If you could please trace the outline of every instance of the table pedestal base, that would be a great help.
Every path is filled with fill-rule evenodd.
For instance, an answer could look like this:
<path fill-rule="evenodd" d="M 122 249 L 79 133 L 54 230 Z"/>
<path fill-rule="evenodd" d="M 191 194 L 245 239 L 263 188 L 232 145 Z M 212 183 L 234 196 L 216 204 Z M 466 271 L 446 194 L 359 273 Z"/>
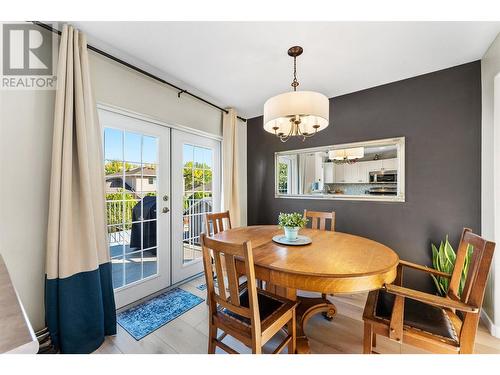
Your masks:
<path fill-rule="evenodd" d="M 297 296 L 297 299 L 300 303 L 297 308 L 296 317 L 297 315 L 297 337 L 296 354 L 310 354 L 309 342 L 304 332 L 304 328 L 311 317 L 316 314 L 323 313 L 326 319 L 331 320 L 336 314 L 337 310 L 334 304 L 327 300 L 326 295 L 322 295 L 322 297 L 314 298 Z"/>

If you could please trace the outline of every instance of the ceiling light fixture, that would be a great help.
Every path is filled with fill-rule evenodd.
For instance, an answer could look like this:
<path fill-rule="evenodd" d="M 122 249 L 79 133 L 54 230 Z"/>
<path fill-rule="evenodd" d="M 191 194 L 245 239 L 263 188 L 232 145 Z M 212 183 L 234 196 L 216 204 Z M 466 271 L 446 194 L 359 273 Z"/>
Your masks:
<path fill-rule="evenodd" d="M 328 155 L 330 160 L 337 164 L 351 164 L 355 163 L 360 159 L 364 157 L 364 147 L 359 147 L 357 148 L 341 149 L 329 151 Z"/>
<path fill-rule="evenodd" d="M 328 98 L 324 95 L 316 92 L 308 91 L 296 91 L 299 85 L 296 72 L 296 58 L 303 53 L 303 48 L 299 46 L 293 46 L 288 51 L 288 55 L 294 58 L 293 80 L 291 84 L 293 91 L 281 94 L 273 97 L 267 100 L 264 105 L 264 130 L 274 134 L 283 142 L 295 136 L 301 137 L 303 141 L 307 138 L 326 128 L 329 123 L 329 103 Z"/>

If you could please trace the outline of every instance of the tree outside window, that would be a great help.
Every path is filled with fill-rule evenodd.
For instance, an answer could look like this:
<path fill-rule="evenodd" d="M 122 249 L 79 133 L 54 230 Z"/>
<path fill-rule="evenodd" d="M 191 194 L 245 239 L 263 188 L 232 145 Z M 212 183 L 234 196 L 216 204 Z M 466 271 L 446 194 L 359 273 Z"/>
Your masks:
<path fill-rule="evenodd" d="M 278 168 L 278 191 L 280 194 L 284 194 L 288 193 L 288 165 L 285 163 L 281 163 L 280 161 Z"/>

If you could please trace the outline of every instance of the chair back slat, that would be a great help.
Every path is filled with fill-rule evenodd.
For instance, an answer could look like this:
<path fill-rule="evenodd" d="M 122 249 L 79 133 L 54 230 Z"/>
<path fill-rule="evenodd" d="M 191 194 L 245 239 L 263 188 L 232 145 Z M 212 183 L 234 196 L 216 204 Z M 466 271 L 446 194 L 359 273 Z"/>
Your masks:
<path fill-rule="evenodd" d="M 468 301 L 472 290 L 472 287 L 476 281 L 479 270 L 480 265 L 484 250 L 484 244 L 480 247 L 481 251 L 476 251 L 477 247 L 471 244 L 470 244 L 473 248 L 472 254 L 466 277 L 465 282 L 460 299 L 465 302 Z M 466 250 L 463 252 L 467 254 L 467 250 L 468 246 L 466 246 Z M 469 245 L 469 243 L 466 244 Z"/>
<path fill-rule="evenodd" d="M 448 296 L 453 299 L 460 300 L 459 293 L 459 288 L 461 276 L 465 261 L 467 253 L 468 244 L 464 242 L 464 238 L 465 230 L 462 234 L 456 256 L 454 268 L 450 281 L 448 291 Z"/>
<path fill-rule="evenodd" d="M 226 268 L 227 278 L 228 280 L 231 303 L 236 306 L 240 306 L 239 289 L 239 279 L 237 275 L 235 259 L 233 255 L 225 255 Z"/>
<path fill-rule="evenodd" d="M 221 242 L 208 237 L 204 232 L 200 237 L 202 246 L 205 274 L 207 281 L 207 292 L 211 313 L 215 312 L 218 304 L 234 313 L 247 317 L 252 320 L 252 329 L 260 333 L 260 319 L 252 249 L 250 241 L 239 244 Z M 247 279 L 247 286 L 249 302 L 249 307 L 241 306 L 239 286 L 239 274 L 236 268 L 236 258 L 245 260 L 245 275 Z M 211 253 L 215 262 L 215 270 L 218 286 L 216 291 L 213 279 L 211 260 Z M 223 267 L 222 258 L 225 262 L 225 267 Z"/>
<path fill-rule="evenodd" d="M 207 235 L 217 234 L 218 233 L 232 228 L 231 223 L 229 211 L 217 213 L 207 213 L 205 216 L 205 226 Z M 224 224 L 224 218 L 227 223 L 226 227 Z"/>
<path fill-rule="evenodd" d="M 311 228 L 313 229 L 326 230 L 327 225 L 327 220 L 331 221 L 330 222 L 330 230 L 335 231 L 335 211 L 330 212 L 308 211 L 307 208 L 304 212 L 304 217 L 311 220 Z"/>
<path fill-rule="evenodd" d="M 466 228 L 463 231 L 457 253 L 455 264 L 450 283 L 448 292 L 448 296 L 453 299 L 460 300 L 465 303 L 475 305 L 473 306 L 481 307 L 486 287 L 487 277 L 491 265 L 495 244 L 486 240 L 475 234 L 470 229 Z M 470 245 L 472 248 L 472 254 L 469 265 L 464 286 L 461 295 L 459 294 L 460 282 Z"/>
<path fill-rule="evenodd" d="M 227 300 L 226 295 L 226 288 L 225 284 L 224 273 L 223 271 L 225 267 L 223 265 L 220 253 L 212 252 L 212 256 L 214 260 L 215 266 L 215 276 L 217 277 L 218 283 L 219 294 L 222 299 Z M 208 288 L 208 283 L 207 286 Z"/>

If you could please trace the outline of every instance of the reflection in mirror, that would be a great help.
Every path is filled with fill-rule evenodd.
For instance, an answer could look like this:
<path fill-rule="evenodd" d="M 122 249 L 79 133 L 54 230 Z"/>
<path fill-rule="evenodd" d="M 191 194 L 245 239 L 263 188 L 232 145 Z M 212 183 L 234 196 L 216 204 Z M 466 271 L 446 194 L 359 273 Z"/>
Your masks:
<path fill-rule="evenodd" d="M 404 149 L 405 141 L 403 137 L 380 140 L 354 143 L 280 152 L 276 153 L 276 197 L 336 199 L 351 199 L 397 201 L 404 201 Z"/>

